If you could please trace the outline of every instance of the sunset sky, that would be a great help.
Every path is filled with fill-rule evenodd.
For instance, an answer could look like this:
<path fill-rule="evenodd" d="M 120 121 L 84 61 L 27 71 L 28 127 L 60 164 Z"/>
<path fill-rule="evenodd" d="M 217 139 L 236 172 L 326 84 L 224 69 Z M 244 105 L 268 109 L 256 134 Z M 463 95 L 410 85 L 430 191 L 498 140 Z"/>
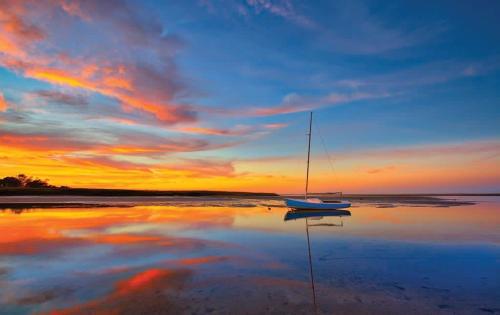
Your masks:
<path fill-rule="evenodd" d="M 183 1 L 61 0 L 34 1 L 0 0 L 0 177 L 22 173 L 50 180 L 51 184 L 75 187 L 233 190 L 279 192 L 302 192 L 304 186 L 308 112 L 314 110 L 311 188 L 312 192 L 341 191 L 353 193 L 428 192 L 500 192 L 500 1 L 392 1 L 204 0 Z"/>

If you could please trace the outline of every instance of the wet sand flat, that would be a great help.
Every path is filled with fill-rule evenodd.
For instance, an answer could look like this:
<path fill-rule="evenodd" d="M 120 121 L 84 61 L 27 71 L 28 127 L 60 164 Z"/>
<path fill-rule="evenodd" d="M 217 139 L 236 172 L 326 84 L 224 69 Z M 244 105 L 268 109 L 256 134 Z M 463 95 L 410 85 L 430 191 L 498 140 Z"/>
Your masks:
<path fill-rule="evenodd" d="M 80 207 L 84 206 L 93 207 L 122 206 L 155 205 L 197 205 L 238 204 L 240 200 L 245 200 L 247 204 L 260 205 L 268 205 L 273 207 L 284 206 L 282 201 L 284 197 L 303 198 L 303 195 L 275 196 L 255 196 L 243 198 L 236 196 L 227 195 L 213 196 L 139 196 L 86 196 L 64 195 L 22 195 L 0 196 L 0 208 L 14 208 L 59 207 L 63 206 L 72 207 Z M 341 198 L 347 199 L 358 204 L 362 204 L 366 203 L 373 204 L 379 207 L 390 207 L 403 204 L 407 205 L 448 206 L 453 206 L 470 205 L 474 204 L 474 196 L 465 197 L 461 196 L 437 196 L 415 195 L 358 195 L 345 195 Z M 318 197 L 326 201 L 333 197 L 326 195 L 318 195 Z"/>
<path fill-rule="evenodd" d="M 423 203 L 413 204 L 406 199 L 390 202 L 386 199 L 354 200 L 349 215 L 319 217 L 284 221 L 287 211 L 280 198 L 174 197 L 144 198 L 146 197 L 51 197 L 1 197 L 0 202 L 11 205 L 0 210 L 0 314 L 90 314 L 105 313 L 128 314 L 315 314 L 410 314 L 493 314 L 500 310 L 498 299 L 499 286 L 500 200 L 496 197 L 463 197 L 449 205 Z M 310 264 L 308 258 L 308 247 L 312 251 Z M 306 228 L 311 238 L 308 246 Z"/>

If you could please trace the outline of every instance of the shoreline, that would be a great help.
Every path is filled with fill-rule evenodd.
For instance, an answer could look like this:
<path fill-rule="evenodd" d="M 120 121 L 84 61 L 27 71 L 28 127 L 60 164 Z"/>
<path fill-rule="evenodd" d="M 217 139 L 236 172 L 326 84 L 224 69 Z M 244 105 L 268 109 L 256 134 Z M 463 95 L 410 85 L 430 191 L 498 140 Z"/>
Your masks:
<path fill-rule="evenodd" d="M 5 209 L 63 208 L 76 208 L 129 207 L 153 205 L 164 206 L 186 206 L 195 204 L 200 206 L 226 204 L 226 206 L 240 206 L 239 200 L 250 200 L 249 204 L 276 207 L 286 207 L 280 203 L 286 197 L 304 198 L 300 195 L 293 195 L 281 196 L 276 194 L 232 193 L 219 192 L 203 195 L 197 195 L 198 191 L 193 196 L 193 192 L 185 192 L 181 195 L 169 191 L 170 195 L 120 195 L 116 196 L 90 195 L 56 195 L 52 194 L 44 195 L 0 195 L 0 210 Z M 452 195 L 419 195 L 359 194 L 346 194 L 341 197 L 353 202 L 353 207 L 365 205 L 372 205 L 378 208 L 392 208 L 402 206 L 421 207 L 430 206 L 447 207 L 473 205 L 478 203 L 474 200 L 454 199 Z M 475 194 L 469 196 L 493 196 L 490 194 Z M 314 195 L 327 201 L 329 196 Z M 265 200 L 274 201 L 269 204 L 265 203 Z M 455 195 L 459 197 L 465 195 Z"/>
<path fill-rule="evenodd" d="M 83 188 L 0 188 L 0 210 L 10 209 L 61 208 L 80 208 L 131 207 L 147 205 L 177 205 L 182 206 L 188 204 L 213 204 L 226 203 L 231 200 L 246 199 L 281 201 L 285 198 L 303 198 L 303 194 L 287 194 L 223 191 L 197 190 L 170 190 L 166 191 L 158 190 L 105 189 Z M 365 204 L 369 204 L 379 208 L 392 208 L 402 206 L 422 207 L 429 206 L 447 207 L 473 205 L 478 203 L 472 200 L 457 200 L 452 197 L 467 197 L 500 196 L 500 193 L 456 193 L 438 194 L 434 193 L 426 194 L 419 193 L 417 194 L 343 194 L 340 198 L 351 201 L 354 207 Z M 311 193 L 310 197 L 317 197 L 325 201 L 339 198 L 330 193 Z M 273 205 L 273 207 L 284 207 L 284 205 Z"/>
<path fill-rule="evenodd" d="M 303 194 L 281 194 L 269 192 L 222 191 L 216 190 L 147 190 L 125 189 L 87 188 L 12 188 L 0 187 L 0 197 L 17 196 L 86 196 L 119 197 L 123 196 L 146 197 L 205 197 L 212 196 L 229 197 L 233 196 L 238 197 L 269 197 L 292 198 L 303 198 Z M 387 193 L 378 194 L 366 193 L 360 194 L 352 193 L 342 194 L 342 198 L 362 200 L 360 199 L 389 199 L 393 200 L 398 199 L 423 198 L 471 196 L 500 196 L 500 193 L 393 193 L 395 194 Z M 310 197 L 328 198 L 335 195 L 335 193 L 310 193 Z"/>
<path fill-rule="evenodd" d="M 86 196 L 119 197 L 125 196 L 144 197 L 161 197 L 180 196 L 192 197 L 215 196 L 221 196 L 228 197 L 232 196 L 239 197 L 263 196 L 267 197 L 270 196 L 277 197 L 280 195 L 273 193 L 249 192 L 205 190 L 144 190 L 122 189 L 108 189 L 86 188 L 52 188 L 48 189 L 44 188 L 0 188 L 0 196 Z"/>

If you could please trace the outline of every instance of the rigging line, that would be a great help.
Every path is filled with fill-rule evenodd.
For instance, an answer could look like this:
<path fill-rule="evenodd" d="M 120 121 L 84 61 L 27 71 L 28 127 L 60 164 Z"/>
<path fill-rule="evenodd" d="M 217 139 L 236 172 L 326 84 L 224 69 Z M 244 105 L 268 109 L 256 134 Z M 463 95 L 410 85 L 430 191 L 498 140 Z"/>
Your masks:
<path fill-rule="evenodd" d="M 317 132 L 320 137 L 321 142 L 325 153 L 327 157 L 329 164 L 331 168 L 332 172 L 335 172 L 335 168 L 334 170 L 332 159 L 328 151 L 323 137 L 321 131 L 320 133 L 319 127 L 315 126 Z"/>
<path fill-rule="evenodd" d="M 316 125 L 315 123 L 314 127 L 316 130 L 316 131 L 320 138 L 325 154 L 327 157 L 328 162 L 331 169 L 332 174 L 335 178 L 333 179 L 335 180 L 337 184 L 336 185 L 340 190 L 341 191 L 343 190 L 341 186 L 340 181 L 337 180 L 338 178 L 335 168 L 334 168 L 331 156 L 327 149 L 326 144 L 321 131 L 317 123 Z"/>

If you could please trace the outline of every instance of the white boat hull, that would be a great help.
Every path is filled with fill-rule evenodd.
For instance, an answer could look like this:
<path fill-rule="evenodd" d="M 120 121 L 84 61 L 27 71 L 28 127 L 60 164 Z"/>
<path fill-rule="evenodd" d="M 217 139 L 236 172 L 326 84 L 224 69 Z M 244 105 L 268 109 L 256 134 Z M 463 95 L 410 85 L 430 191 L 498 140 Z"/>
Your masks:
<path fill-rule="evenodd" d="M 302 200 L 300 199 L 291 199 L 285 198 L 285 203 L 287 207 L 295 209 L 306 210 L 326 210 L 341 209 L 350 207 L 351 203 L 347 201 L 343 201 L 331 203 L 327 203 L 315 198 L 313 199 Z"/>

